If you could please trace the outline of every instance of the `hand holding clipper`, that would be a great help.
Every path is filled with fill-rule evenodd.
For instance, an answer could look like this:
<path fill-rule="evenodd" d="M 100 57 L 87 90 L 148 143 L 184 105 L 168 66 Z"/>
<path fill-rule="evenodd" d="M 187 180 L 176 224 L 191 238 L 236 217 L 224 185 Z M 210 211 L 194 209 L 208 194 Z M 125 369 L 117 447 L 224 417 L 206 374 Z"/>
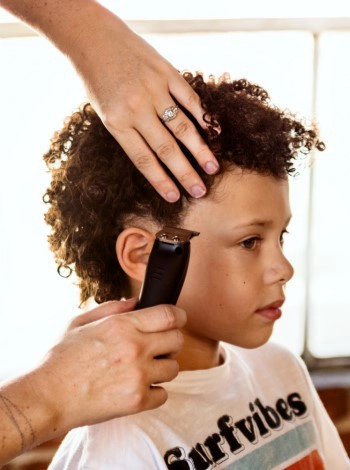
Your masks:
<path fill-rule="evenodd" d="M 190 250 L 190 241 L 192 237 L 200 235 L 198 232 L 177 228 L 166 227 L 158 232 L 151 252 L 149 258 L 144 281 L 142 286 L 138 304 L 138 308 L 144 308 L 162 304 L 171 304 L 175 305 L 179 296 L 185 279 L 189 262 Z"/>

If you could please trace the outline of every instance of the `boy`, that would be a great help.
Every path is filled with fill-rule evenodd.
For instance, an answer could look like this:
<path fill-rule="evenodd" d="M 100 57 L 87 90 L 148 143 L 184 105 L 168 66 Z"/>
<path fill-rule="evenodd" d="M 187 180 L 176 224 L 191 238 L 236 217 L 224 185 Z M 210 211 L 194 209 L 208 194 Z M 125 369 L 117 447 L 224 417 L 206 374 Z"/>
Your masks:
<path fill-rule="evenodd" d="M 222 166 L 217 176 L 206 176 L 187 152 L 188 157 L 208 186 L 208 196 L 199 200 L 192 199 L 179 187 L 183 197 L 175 204 L 165 203 L 123 154 L 88 104 L 73 115 L 54 139 L 45 159 L 51 169 L 52 181 L 44 200 L 51 204 L 45 219 L 53 228 L 49 239 L 60 268 L 74 269 L 79 279 L 82 303 L 93 297 L 98 302 L 138 295 L 156 232 L 167 224 L 201 232 L 193 242 L 188 274 L 177 305 L 187 311 L 188 323 L 183 330 L 184 346 L 178 357 L 181 372 L 176 380 L 166 385 L 169 395 L 168 401 L 159 409 L 79 429 L 69 433 L 51 465 L 51 469 L 141 470 L 150 469 L 199 470 L 221 468 L 259 470 L 276 468 L 341 469 L 350 468 L 349 460 L 334 427 L 320 401 L 302 362 L 280 346 L 267 343 L 284 301 L 284 288 L 294 271 L 282 252 L 283 240 L 291 215 L 288 197 L 288 176 L 294 173 L 293 163 L 299 154 L 309 154 L 313 148 L 323 149 L 314 129 L 307 129 L 291 115 L 272 106 L 265 90 L 244 80 L 230 81 L 226 75 L 218 83 L 212 78 L 206 83 L 201 76 L 186 73 L 185 78 L 199 95 L 207 115 L 208 130 L 202 134 Z M 176 118 L 168 125 L 176 133 Z"/>

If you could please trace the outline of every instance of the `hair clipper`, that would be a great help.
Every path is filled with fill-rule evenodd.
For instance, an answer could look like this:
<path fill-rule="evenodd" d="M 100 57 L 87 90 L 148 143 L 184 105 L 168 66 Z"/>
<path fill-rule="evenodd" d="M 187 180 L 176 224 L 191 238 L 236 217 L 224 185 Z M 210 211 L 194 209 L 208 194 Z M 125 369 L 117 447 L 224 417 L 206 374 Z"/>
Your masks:
<path fill-rule="evenodd" d="M 190 241 L 192 237 L 200 235 L 198 232 L 177 228 L 166 227 L 156 234 L 156 238 L 150 254 L 144 281 L 142 286 L 138 304 L 138 308 L 144 308 L 154 306 L 160 304 L 171 304 L 175 305 L 179 296 L 185 279 L 189 262 L 190 250 Z"/>

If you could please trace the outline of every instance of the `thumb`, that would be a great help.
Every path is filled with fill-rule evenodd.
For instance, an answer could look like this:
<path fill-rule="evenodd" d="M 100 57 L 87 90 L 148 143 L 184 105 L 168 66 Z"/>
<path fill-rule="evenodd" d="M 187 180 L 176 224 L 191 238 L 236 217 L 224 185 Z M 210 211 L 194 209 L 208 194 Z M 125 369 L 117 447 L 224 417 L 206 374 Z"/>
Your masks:
<path fill-rule="evenodd" d="M 187 319 L 185 311 L 173 305 L 159 305 L 152 307 L 143 309 L 133 312 L 128 313 L 128 316 L 135 321 L 138 331 L 145 333 L 163 332 L 181 328 L 185 326 Z"/>

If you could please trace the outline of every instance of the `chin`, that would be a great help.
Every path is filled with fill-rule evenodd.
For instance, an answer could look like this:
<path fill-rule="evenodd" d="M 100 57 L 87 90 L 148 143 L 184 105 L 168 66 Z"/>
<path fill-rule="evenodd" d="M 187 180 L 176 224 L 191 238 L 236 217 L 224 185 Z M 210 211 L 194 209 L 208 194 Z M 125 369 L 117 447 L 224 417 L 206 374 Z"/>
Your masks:
<path fill-rule="evenodd" d="M 236 346 L 247 349 L 253 349 L 258 348 L 262 346 L 268 342 L 272 334 L 272 328 L 268 331 L 260 332 L 254 335 L 252 334 L 246 337 L 242 337 L 237 340 L 237 338 L 231 340 L 229 339 L 223 339 L 223 341 Z"/>

